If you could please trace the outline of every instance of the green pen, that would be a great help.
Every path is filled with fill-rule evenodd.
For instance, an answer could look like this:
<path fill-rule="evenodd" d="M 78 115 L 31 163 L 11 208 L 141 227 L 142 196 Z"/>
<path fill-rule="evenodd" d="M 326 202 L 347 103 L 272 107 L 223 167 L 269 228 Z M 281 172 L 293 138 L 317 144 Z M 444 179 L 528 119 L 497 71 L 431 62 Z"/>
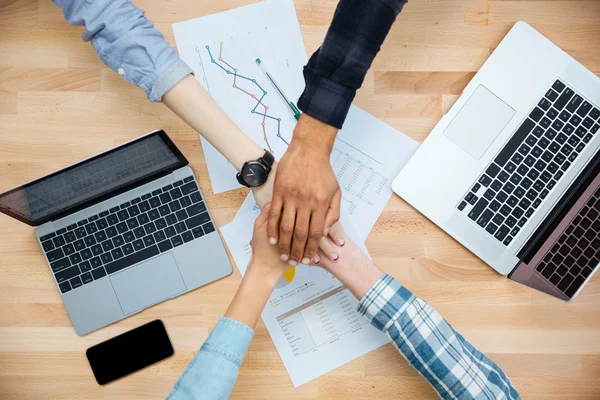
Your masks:
<path fill-rule="evenodd" d="M 276 89 L 284 101 L 289 107 L 296 120 L 299 120 L 301 113 L 300 111 L 293 102 L 289 101 L 283 92 L 274 80 L 271 74 L 267 71 L 259 58 L 257 57 L 256 62 L 260 68 L 272 84 Z"/>

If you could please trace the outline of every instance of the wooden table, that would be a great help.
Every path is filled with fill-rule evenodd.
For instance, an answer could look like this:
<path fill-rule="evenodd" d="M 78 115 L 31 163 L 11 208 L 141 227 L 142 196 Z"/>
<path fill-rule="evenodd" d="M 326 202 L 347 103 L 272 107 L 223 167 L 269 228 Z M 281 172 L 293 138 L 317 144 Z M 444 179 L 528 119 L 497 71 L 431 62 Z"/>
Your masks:
<path fill-rule="evenodd" d="M 138 399 L 164 398 L 226 308 L 241 280 L 237 270 L 230 277 L 149 309 L 137 315 L 83 337 L 76 336 L 30 227 L 0 214 L 0 399 Z M 162 105 L 149 103 L 140 89 L 126 83 L 101 63 L 89 43 L 81 42 L 82 27 L 68 27 L 59 9 L 48 0 L 0 0 L 0 192 L 158 128 L 164 128 L 190 160 L 219 226 L 230 221 L 246 195 L 245 189 L 213 196 L 199 139 L 195 133 Z M 418 295 L 430 302 L 456 329 L 499 364 L 512 379 L 523 398 L 600 399 L 600 276 L 596 276 L 574 302 L 568 304 L 517 284 L 500 276 L 400 199 L 394 195 L 366 243 L 375 261 Z M 595 73 L 600 74 L 600 1 L 563 1 L 411 0 L 395 24 L 354 103 L 421 142 L 515 22 L 524 19 Z M 389 344 L 295 390 L 264 326 L 260 322 L 231 398 L 240 399 L 416 399 L 437 397 L 427 384 Z M 92 345 L 156 318 L 164 320 L 177 352 L 171 359 L 106 387 L 97 386 L 86 361 L 85 350 Z M 174 43 L 171 24 L 247 4 L 252 0 L 137 0 L 170 42 Z M 295 1 L 308 55 L 312 53 L 323 39 L 337 1 Z"/>

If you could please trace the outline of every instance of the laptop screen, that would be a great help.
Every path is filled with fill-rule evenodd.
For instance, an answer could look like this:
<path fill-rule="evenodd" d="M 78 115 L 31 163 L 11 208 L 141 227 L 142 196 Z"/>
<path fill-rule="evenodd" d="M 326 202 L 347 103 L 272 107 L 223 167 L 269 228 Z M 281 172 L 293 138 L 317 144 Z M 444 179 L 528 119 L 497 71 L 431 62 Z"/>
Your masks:
<path fill-rule="evenodd" d="M 157 131 L 94 157 L 4 193 L 0 195 L 0 211 L 24 222 L 36 226 L 53 219 L 57 219 L 127 190 L 138 184 L 144 183 L 166 171 L 171 171 L 187 164 L 187 160 L 176 147 L 164 131 Z"/>

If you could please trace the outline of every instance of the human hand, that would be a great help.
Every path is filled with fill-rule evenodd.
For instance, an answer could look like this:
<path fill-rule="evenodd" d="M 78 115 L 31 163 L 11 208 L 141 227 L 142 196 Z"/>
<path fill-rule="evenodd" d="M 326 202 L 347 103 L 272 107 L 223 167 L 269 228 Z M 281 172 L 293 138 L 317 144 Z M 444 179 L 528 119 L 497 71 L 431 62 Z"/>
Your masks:
<path fill-rule="evenodd" d="M 317 256 L 320 259 L 318 263 L 311 263 L 313 265 L 322 267 L 335 276 L 359 299 L 363 297 L 373 285 L 383 274 L 383 273 L 369 258 L 348 236 L 344 231 L 342 225 L 338 222 L 332 227 L 328 236 L 323 238 Z M 337 257 L 334 261 L 330 254 L 335 254 Z"/>
<path fill-rule="evenodd" d="M 288 264 L 280 260 L 279 254 L 277 248 L 269 243 L 267 235 L 267 222 L 270 209 L 272 203 L 267 203 L 262 209 L 260 214 L 255 221 L 254 226 L 253 238 L 250 243 L 252 250 L 252 255 L 248 269 L 258 270 L 262 271 L 261 275 L 272 280 L 277 281 L 289 266 Z"/>
<path fill-rule="evenodd" d="M 267 228 L 270 244 L 278 244 L 281 260 L 288 261 L 290 265 L 294 266 L 301 262 L 307 264 L 315 257 L 320 240 L 331 226 L 339 220 L 340 212 L 341 193 L 337 180 L 330 163 L 330 155 L 337 132 L 336 128 L 321 122 L 303 113 L 296 128 L 290 145 L 279 163 L 273 190 L 273 199 Z"/>

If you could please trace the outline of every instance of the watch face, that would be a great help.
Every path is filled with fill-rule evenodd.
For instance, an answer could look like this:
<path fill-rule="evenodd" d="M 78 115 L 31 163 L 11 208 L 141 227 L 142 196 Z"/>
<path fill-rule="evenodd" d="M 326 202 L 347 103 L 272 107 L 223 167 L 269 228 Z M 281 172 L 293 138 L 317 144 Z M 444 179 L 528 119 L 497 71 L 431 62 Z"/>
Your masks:
<path fill-rule="evenodd" d="M 263 165 L 257 162 L 258 163 L 250 163 L 244 166 L 242 173 L 242 179 L 248 186 L 252 187 L 256 187 L 262 185 L 266 180 L 266 176 L 267 176 L 265 168 Z"/>

